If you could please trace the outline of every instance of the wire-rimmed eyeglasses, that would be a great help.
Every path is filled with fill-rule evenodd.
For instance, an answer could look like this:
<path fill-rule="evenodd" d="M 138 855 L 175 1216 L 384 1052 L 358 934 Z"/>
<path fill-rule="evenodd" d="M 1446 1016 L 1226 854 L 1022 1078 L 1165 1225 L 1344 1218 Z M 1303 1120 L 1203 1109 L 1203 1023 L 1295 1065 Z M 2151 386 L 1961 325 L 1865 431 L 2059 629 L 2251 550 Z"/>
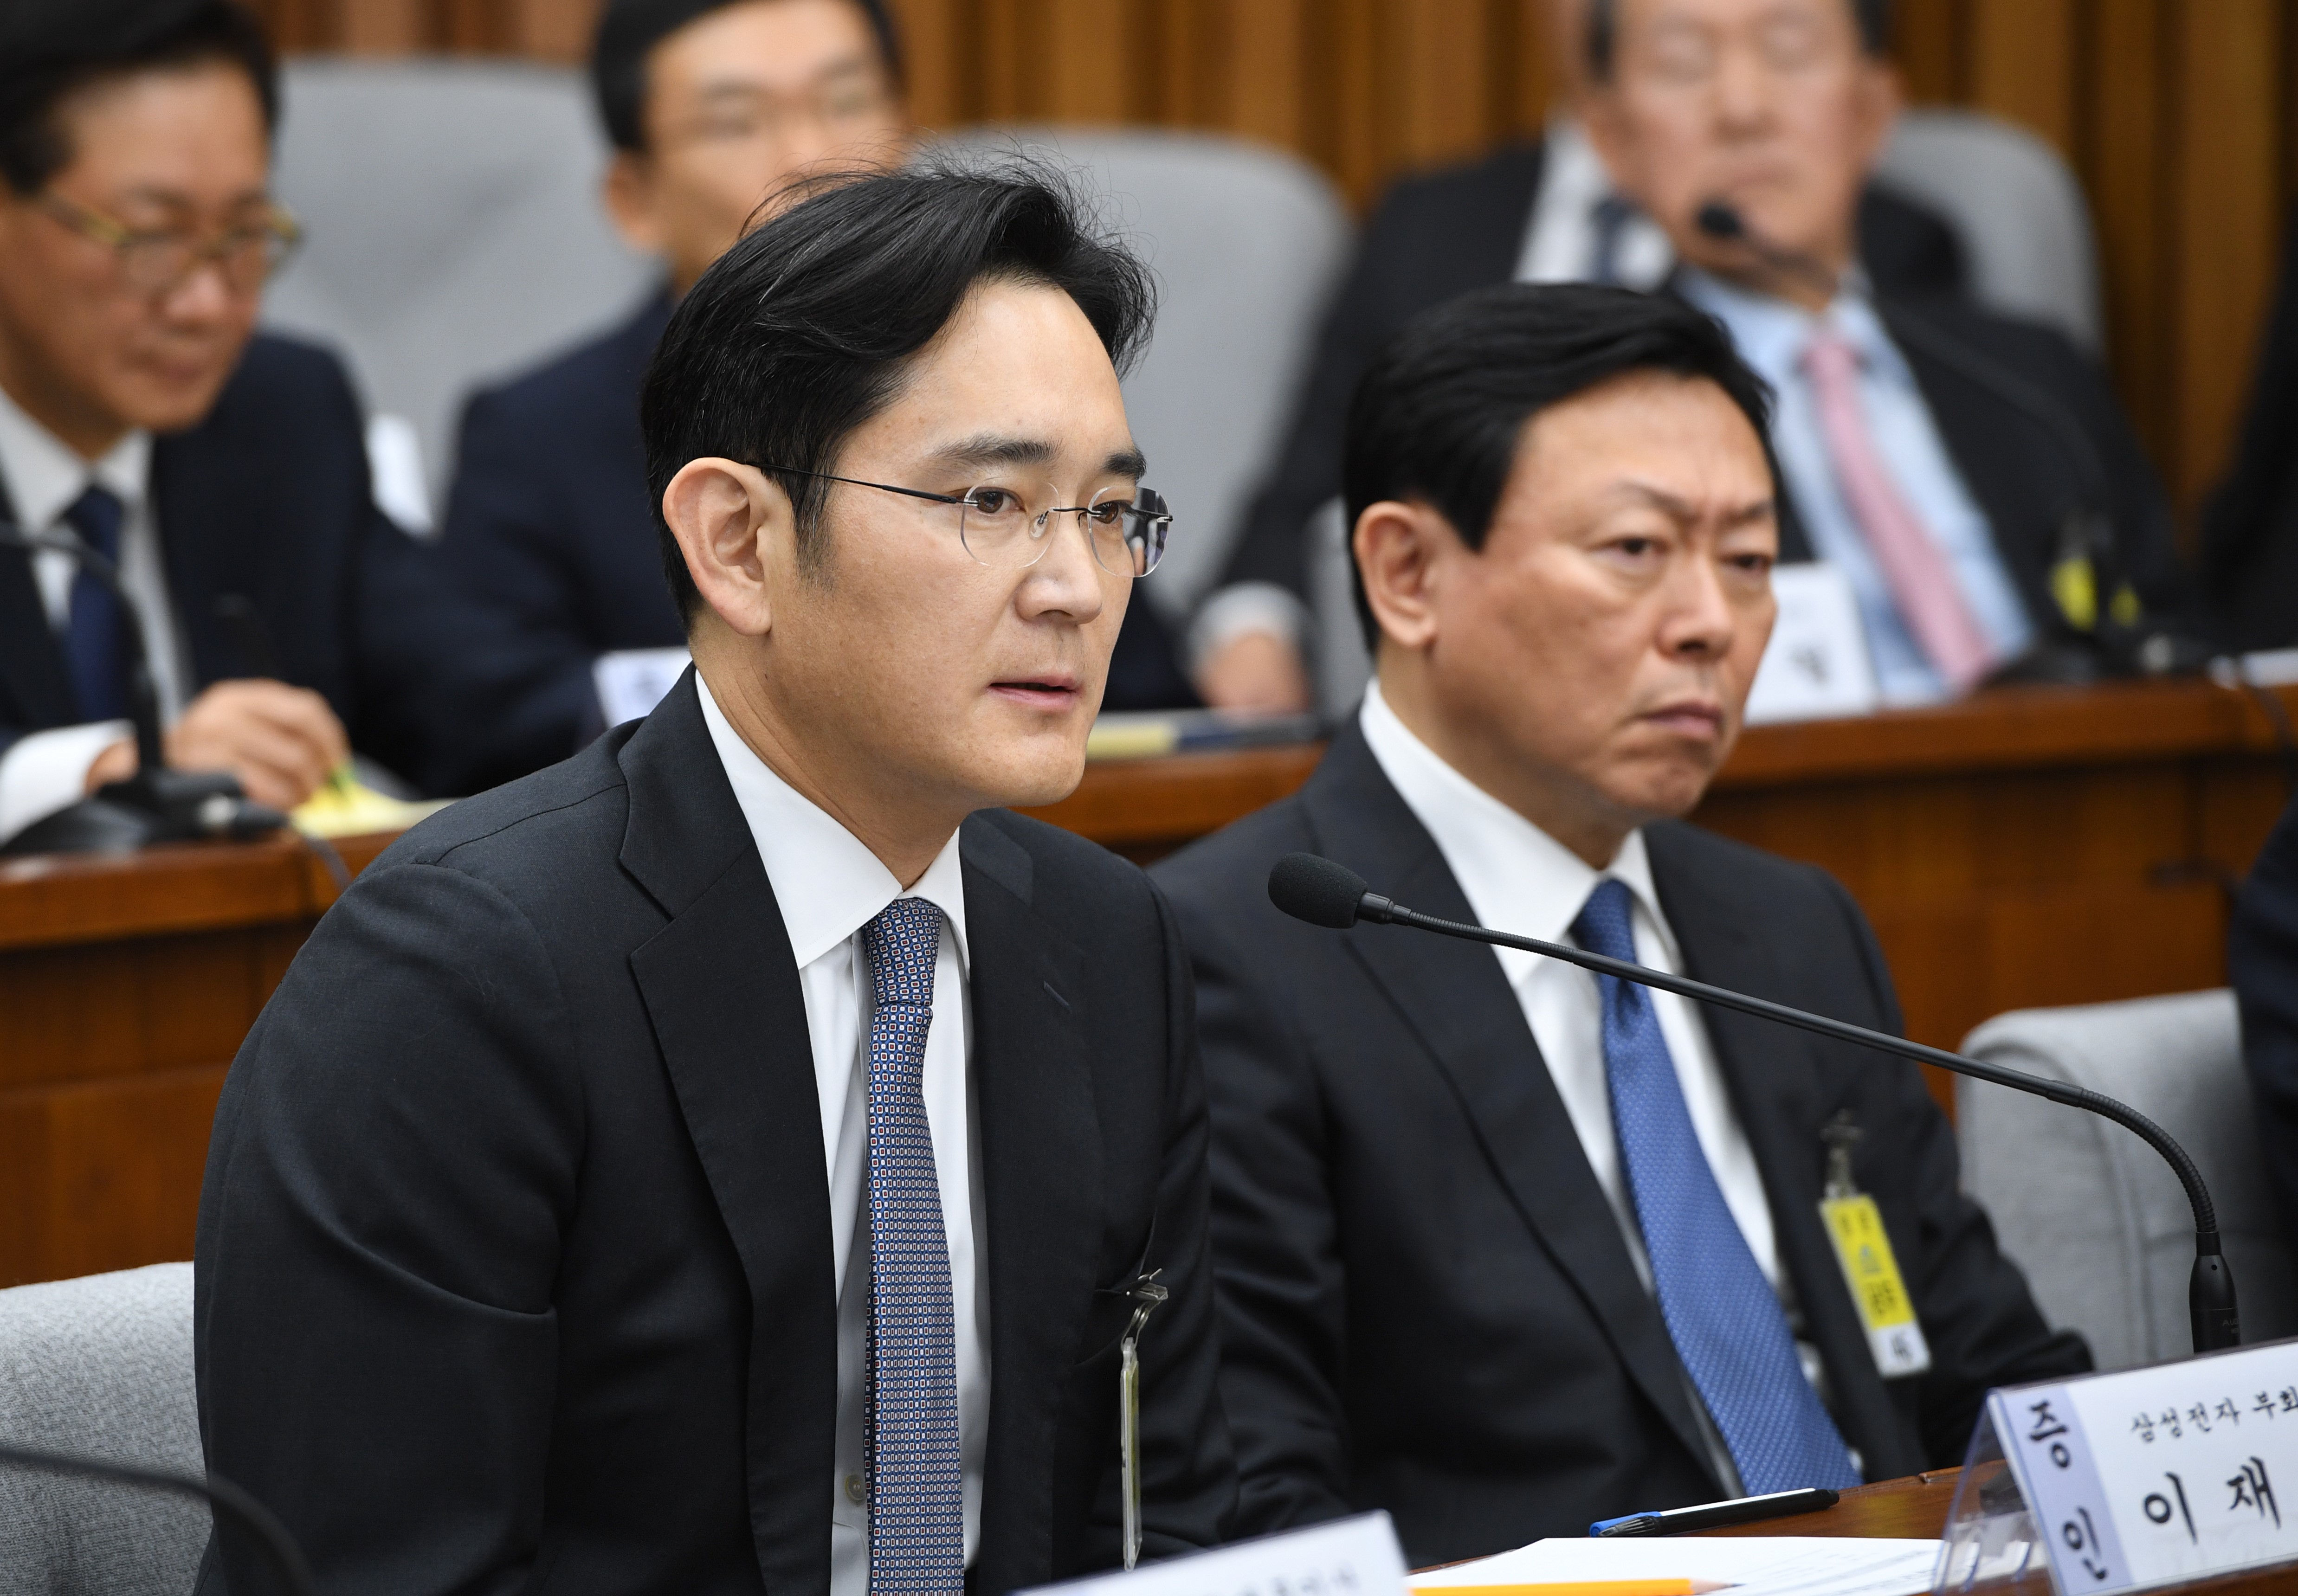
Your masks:
<path fill-rule="evenodd" d="M 205 238 L 172 229 L 137 229 L 51 190 L 37 195 L 38 206 L 64 227 L 113 251 L 124 283 L 140 294 L 171 294 L 203 265 L 212 262 L 235 294 L 253 294 L 285 264 L 302 238 L 301 227 L 291 213 L 277 204 L 268 206 L 260 219 Z"/>
<path fill-rule="evenodd" d="M 1112 574 L 1140 577 L 1153 572 L 1163 555 L 1172 519 L 1161 493 L 1151 488 L 1112 486 L 1097 491 L 1085 506 L 1062 506 L 1053 484 L 1041 484 L 1037 507 L 1023 486 L 982 484 L 952 495 L 790 467 L 762 466 L 760 469 L 872 488 L 919 500 L 930 524 L 953 525 L 963 546 L 977 562 L 996 568 L 1016 569 L 1035 566 L 1046 554 L 1055 517 L 1074 516 L 1097 564 Z"/>

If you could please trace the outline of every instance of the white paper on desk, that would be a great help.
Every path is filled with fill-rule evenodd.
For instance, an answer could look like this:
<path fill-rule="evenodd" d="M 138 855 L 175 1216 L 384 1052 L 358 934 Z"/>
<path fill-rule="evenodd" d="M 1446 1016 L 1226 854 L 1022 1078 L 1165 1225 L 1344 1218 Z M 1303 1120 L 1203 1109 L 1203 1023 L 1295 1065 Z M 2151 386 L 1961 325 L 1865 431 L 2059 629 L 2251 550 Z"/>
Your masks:
<path fill-rule="evenodd" d="M 1751 687 L 1745 713 L 1749 724 L 1870 714 L 1881 702 L 1854 589 L 1840 568 L 1826 562 L 1802 562 L 1776 567 L 1771 576 L 1777 613 L 1772 634 Z"/>
<path fill-rule="evenodd" d="M 1375 1512 L 1268 1536 L 1187 1556 L 1143 1564 L 1129 1573 L 1112 1573 L 1038 1589 L 1032 1596 L 1404 1596 L 1404 1563 L 1392 1522 L 1385 1511 Z"/>
<path fill-rule="evenodd" d="M 610 651 L 597 657 L 593 664 L 593 676 L 606 726 L 610 727 L 647 715 L 670 690 L 690 662 L 689 651 L 682 647 Z"/>
<path fill-rule="evenodd" d="M 1732 1584 L 1732 1596 L 1920 1596 L 1930 1592 L 1941 1543 L 1934 1540 L 1794 1537 L 1550 1538 L 1512 1551 L 1417 1576 L 1410 1582 L 1414 1592 L 1440 1591 L 1443 1587 L 1681 1578 Z"/>

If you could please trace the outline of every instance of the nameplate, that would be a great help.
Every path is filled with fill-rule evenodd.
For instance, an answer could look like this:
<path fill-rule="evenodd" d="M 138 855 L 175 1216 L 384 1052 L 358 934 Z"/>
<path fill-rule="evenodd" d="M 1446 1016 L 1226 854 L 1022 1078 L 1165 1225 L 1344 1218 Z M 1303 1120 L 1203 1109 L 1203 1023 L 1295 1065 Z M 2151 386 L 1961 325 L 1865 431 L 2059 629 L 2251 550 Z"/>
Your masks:
<path fill-rule="evenodd" d="M 1039 1589 L 1068 1596 L 1100 1596 L 1104 1592 L 1128 1596 L 1403 1596 L 1405 1570 L 1401 1551 L 1387 1513 L 1375 1512 L 1178 1558 L 1143 1563 L 1130 1573 L 1111 1573 Z"/>
<path fill-rule="evenodd" d="M 1989 1416 L 2031 1513 L 2062 1596 L 2131 1591 L 2298 1558 L 2298 1493 L 2286 1513 L 2278 1500 L 2284 1487 L 2298 1493 L 2298 1342 L 2285 1341 L 2138 1369 L 1990 1393 Z"/>
<path fill-rule="evenodd" d="M 1776 566 L 1771 575 L 1777 618 L 1748 699 L 1745 719 L 1753 724 L 1866 715 L 1878 707 L 1880 697 L 1855 592 L 1840 568 L 1824 562 L 1803 562 Z"/>
<path fill-rule="evenodd" d="M 593 663 L 593 676 L 605 726 L 611 727 L 647 715 L 670 690 L 690 662 L 689 651 L 682 647 L 611 651 L 599 657 Z"/>

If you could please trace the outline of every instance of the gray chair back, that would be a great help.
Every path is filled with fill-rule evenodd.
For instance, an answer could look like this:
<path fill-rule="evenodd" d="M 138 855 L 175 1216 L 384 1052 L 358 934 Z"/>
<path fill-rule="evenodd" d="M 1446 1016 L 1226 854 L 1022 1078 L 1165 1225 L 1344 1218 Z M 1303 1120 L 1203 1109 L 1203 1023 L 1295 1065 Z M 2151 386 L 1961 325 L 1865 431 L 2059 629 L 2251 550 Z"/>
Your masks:
<path fill-rule="evenodd" d="M 302 57 L 286 64 L 277 172 L 277 193 L 305 223 L 307 244 L 267 293 L 266 324 L 330 344 L 348 359 L 368 409 L 411 421 L 434 505 L 442 503 L 461 403 L 474 386 L 522 368 L 624 315 L 656 282 L 659 269 L 620 243 L 602 212 L 599 186 L 608 152 L 580 76 L 571 70 L 507 62 L 426 59 L 376 61 Z"/>
<path fill-rule="evenodd" d="M 1076 173 L 1104 204 L 1105 219 L 1143 249 L 1159 282 L 1160 307 L 1153 344 L 1124 387 L 1134 434 L 1151 461 L 1151 480 L 1175 506 L 1177 530 L 1164 564 L 1143 591 L 1169 616 L 1183 616 L 1217 579 L 1256 481 L 1274 455 L 1311 337 L 1344 260 L 1352 228 L 1334 186 L 1308 164 L 1275 149 L 1229 137 L 1194 133 L 1026 126 L 966 130 L 948 141 L 962 151 L 1035 153 Z"/>
<path fill-rule="evenodd" d="M 2095 237 L 2081 188 L 2065 161 L 2043 140 L 2007 121 L 1974 111 L 1925 109 L 1904 113 L 1877 169 L 1877 179 L 1938 211 L 1953 224 L 1964 246 L 1974 299 L 1992 310 L 2054 325 L 2095 357 L 2104 350 Z"/>
<path fill-rule="evenodd" d="M 2102 1369 L 2129 1368 L 2186 1356 L 2192 1349 L 2186 1303 L 2194 1233 L 2191 1211 L 2177 1178 L 2154 1151 L 2127 1129 L 2086 1112 L 1966 1079 L 1957 1079 L 1957 1129 L 1966 1190 L 1990 1212 L 2005 1252 L 2022 1267 L 2047 1319 L 2086 1335 Z M 2015 1012 L 1994 1018 L 1965 1038 L 1963 1050 L 1974 1057 L 2112 1096 L 2160 1123 L 2194 1157 L 2212 1195 L 2228 1259 L 2237 1285 L 2245 1344 L 2298 1334 L 2298 1286 L 2266 1179 L 2231 992 L 2217 990 L 2095 1005 Z"/>
<path fill-rule="evenodd" d="M 203 1470 L 194 1385 L 192 1264 L 174 1263 L 0 1291 L 0 1442 L 199 1474 Z M 211 1528 L 208 1510 L 193 1501 L 136 1487 L 0 1469 L 0 1589 L 14 1596 L 184 1596 L 191 1591 Z"/>

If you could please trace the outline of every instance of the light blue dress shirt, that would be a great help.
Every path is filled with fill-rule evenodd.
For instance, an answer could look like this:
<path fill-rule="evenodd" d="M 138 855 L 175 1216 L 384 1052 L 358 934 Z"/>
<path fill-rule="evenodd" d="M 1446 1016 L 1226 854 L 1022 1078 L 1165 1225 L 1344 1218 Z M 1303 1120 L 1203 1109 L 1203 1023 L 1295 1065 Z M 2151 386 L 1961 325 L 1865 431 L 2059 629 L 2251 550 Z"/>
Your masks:
<path fill-rule="evenodd" d="M 1816 394 L 1802 364 L 1816 318 L 1795 304 L 1746 290 L 1687 267 L 1676 280 L 1684 297 L 1724 322 L 1743 359 L 1775 390 L 1773 442 L 1788 490 L 1816 556 L 1842 568 L 1856 596 L 1881 696 L 1887 704 L 1935 703 L 1947 696 L 1947 687 L 1922 655 L 1837 483 L 1819 417 Z M 1942 440 L 1914 376 L 1869 301 L 1853 291 L 1840 294 L 1823 314 L 1858 355 L 1859 401 L 1880 457 L 1910 508 L 1946 555 L 1967 605 L 1998 663 L 2023 653 L 2033 639 L 2032 623 L 1996 547 L 1990 524 L 1969 491 Z"/>

